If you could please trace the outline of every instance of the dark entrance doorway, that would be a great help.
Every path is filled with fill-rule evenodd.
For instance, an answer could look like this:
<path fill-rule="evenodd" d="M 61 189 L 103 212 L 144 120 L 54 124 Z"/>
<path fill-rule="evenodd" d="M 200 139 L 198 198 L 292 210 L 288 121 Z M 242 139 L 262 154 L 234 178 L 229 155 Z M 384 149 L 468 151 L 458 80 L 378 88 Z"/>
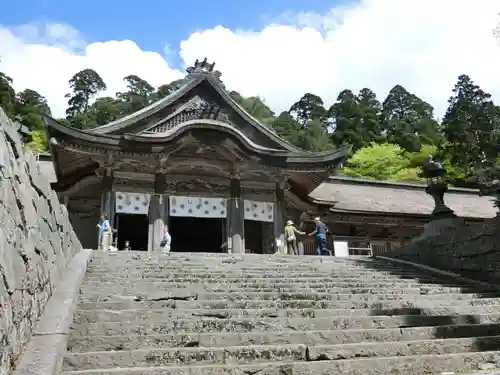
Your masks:
<path fill-rule="evenodd" d="M 221 249 L 221 245 L 226 241 L 224 237 L 226 220 L 222 218 L 175 217 L 170 216 L 169 221 L 169 231 L 172 237 L 172 242 L 171 251 L 176 252 L 200 252 L 213 253 L 224 252 L 227 250 Z"/>
<path fill-rule="evenodd" d="M 137 214 L 130 214 L 120 213 L 115 215 L 115 226 L 118 231 L 117 234 L 117 246 L 119 250 L 123 250 L 125 247 L 125 241 L 129 241 L 131 250 L 148 251 L 148 239 L 149 221 L 147 215 Z"/>
<path fill-rule="evenodd" d="M 249 220 L 245 220 L 244 224 L 245 226 L 245 247 L 247 253 L 259 254 L 263 254 L 263 246 L 262 229 L 263 223 L 259 221 Z"/>

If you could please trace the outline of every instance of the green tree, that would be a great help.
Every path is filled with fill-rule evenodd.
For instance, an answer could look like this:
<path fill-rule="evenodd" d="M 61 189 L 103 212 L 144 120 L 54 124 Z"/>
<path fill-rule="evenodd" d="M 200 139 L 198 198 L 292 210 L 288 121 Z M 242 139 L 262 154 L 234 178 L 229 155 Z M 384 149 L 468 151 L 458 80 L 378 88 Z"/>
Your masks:
<path fill-rule="evenodd" d="M 69 84 L 72 92 L 65 95 L 69 98 L 68 103 L 69 107 L 66 111 L 67 116 L 75 127 L 79 127 L 88 122 L 80 118 L 78 121 L 71 121 L 77 117 L 81 117 L 87 111 L 90 104 L 90 100 L 99 93 L 107 89 L 107 86 L 97 72 L 91 69 L 85 69 L 75 74 L 69 81 Z"/>
<path fill-rule="evenodd" d="M 89 107 L 87 111 L 84 115 L 91 127 L 92 126 L 99 126 L 104 125 L 117 119 L 123 115 L 127 111 L 123 108 L 129 104 L 117 100 L 111 97 L 103 97 L 95 100 L 95 102 L 91 105 Z M 89 125 L 82 127 L 85 128 Z"/>
<path fill-rule="evenodd" d="M 274 130 L 278 136 L 292 143 L 297 145 L 298 141 L 298 136 L 301 129 L 301 125 L 291 116 L 289 112 L 285 111 L 275 118 L 271 126 Z"/>
<path fill-rule="evenodd" d="M 305 150 L 310 151 L 317 152 L 324 151 L 334 148 L 330 138 L 326 128 L 325 129 L 324 123 L 317 119 L 312 119 L 314 120 L 310 120 L 306 127 L 300 130 L 299 130 L 298 134 L 294 135 L 292 139 L 297 146 Z"/>
<path fill-rule="evenodd" d="M 48 141 L 47 136 L 45 130 L 41 129 L 37 129 L 39 130 L 32 130 L 31 133 L 32 140 L 27 145 L 27 146 L 32 152 L 37 153 L 42 153 L 47 151 L 48 149 Z"/>
<path fill-rule="evenodd" d="M 235 91 L 231 91 L 230 96 L 251 115 L 262 123 L 271 126 L 275 119 L 273 111 L 265 104 L 264 100 L 257 96 L 247 97 L 242 97 L 239 93 Z"/>
<path fill-rule="evenodd" d="M 327 117 L 327 111 L 324 107 L 323 100 L 318 96 L 310 93 L 306 93 L 300 100 L 292 105 L 289 111 L 290 114 L 301 124 L 303 128 L 307 127 L 309 121 L 313 120 L 317 120 L 321 122 L 326 121 Z"/>
<path fill-rule="evenodd" d="M 382 104 L 381 121 L 382 128 L 385 133 L 387 142 L 399 145 L 403 150 L 410 151 L 418 151 L 423 144 L 436 144 L 442 141 L 438 123 L 433 119 L 433 107 L 415 95 L 410 93 L 400 85 L 396 85 L 390 91 L 387 97 Z"/>
<path fill-rule="evenodd" d="M 331 136 L 332 141 L 337 147 L 348 144 L 352 146 L 353 152 L 381 138 L 381 131 L 379 121 L 380 104 L 377 100 L 375 94 L 370 90 L 365 88 L 360 91 L 359 95 L 355 95 L 351 90 L 345 90 L 340 93 L 336 101 L 329 110 L 329 117 L 333 119 L 335 129 Z"/>
<path fill-rule="evenodd" d="M 172 82 L 168 84 L 164 84 L 158 87 L 157 91 L 154 94 L 154 96 L 153 101 L 162 99 L 163 98 L 171 94 L 177 90 L 184 84 L 185 80 L 184 79 L 180 79 Z"/>
<path fill-rule="evenodd" d="M 0 71 L 0 105 L 3 109 L 7 115 L 11 116 L 15 115 L 16 105 L 15 91 L 12 86 L 13 80 L 8 76 Z"/>
<path fill-rule="evenodd" d="M 27 89 L 16 94 L 16 112 L 20 122 L 26 126 L 31 130 L 43 129 L 44 125 L 42 114 L 46 114 L 50 115 L 51 112 L 46 99 L 35 90 Z"/>
<path fill-rule="evenodd" d="M 361 127 L 365 136 L 365 142 L 382 142 L 384 138 L 382 134 L 382 129 L 380 121 L 380 117 L 382 109 L 382 105 L 377 98 L 375 93 L 370 89 L 364 88 L 359 91 L 357 98 L 361 114 Z"/>
<path fill-rule="evenodd" d="M 449 106 L 442 122 L 442 129 L 447 141 L 443 147 L 445 154 L 461 171 L 465 179 L 473 177 L 476 169 L 484 168 L 486 164 L 495 164 L 497 159 L 500 124 L 500 111 L 491 100 L 491 95 L 485 92 L 466 75 L 460 75 L 453 91 L 453 95 L 449 100 Z"/>
<path fill-rule="evenodd" d="M 376 144 L 374 143 L 369 146 L 363 148 L 357 151 L 348 161 L 343 171 L 347 176 L 377 180 L 395 180 L 395 176 L 407 175 L 412 176 L 411 171 L 407 171 L 410 167 L 410 162 L 398 145 L 392 144 Z"/>
<path fill-rule="evenodd" d="M 122 92 L 116 94 L 118 101 L 124 104 L 120 107 L 125 111 L 124 114 L 128 114 L 133 113 L 149 105 L 153 99 L 154 88 L 146 81 L 136 75 L 130 75 L 124 78 L 127 83 L 127 87 L 128 91 Z"/>

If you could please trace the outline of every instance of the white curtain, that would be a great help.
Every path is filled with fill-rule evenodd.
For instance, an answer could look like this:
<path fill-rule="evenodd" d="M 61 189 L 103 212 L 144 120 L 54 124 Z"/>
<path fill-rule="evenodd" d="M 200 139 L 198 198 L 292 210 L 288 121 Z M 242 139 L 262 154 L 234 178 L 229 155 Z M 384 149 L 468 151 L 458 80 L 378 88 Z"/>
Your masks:
<path fill-rule="evenodd" d="M 116 192 L 115 195 L 115 207 L 116 213 L 137 214 L 144 214 L 148 215 L 149 212 L 150 196 L 149 194 L 134 193 Z"/>
<path fill-rule="evenodd" d="M 254 201 L 248 200 L 244 200 L 244 216 L 245 220 L 251 220 L 265 222 L 273 222 L 274 218 L 274 203 Z"/>
<path fill-rule="evenodd" d="M 225 198 L 209 198 L 201 197 L 179 196 L 169 196 L 169 211 L 170 216 L 187 217 L 212 218 L 227 218 L 227 202 Z"/>

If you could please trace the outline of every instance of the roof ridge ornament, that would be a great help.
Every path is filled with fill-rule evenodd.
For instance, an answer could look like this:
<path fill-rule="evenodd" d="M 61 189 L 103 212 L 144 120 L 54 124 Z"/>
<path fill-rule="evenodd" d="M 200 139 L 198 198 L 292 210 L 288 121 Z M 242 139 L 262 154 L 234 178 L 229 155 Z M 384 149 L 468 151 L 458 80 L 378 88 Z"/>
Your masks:
<path fill-rule="evenodd" d="M 208 62 L 206 57 L 201 61 L 197 59 L 196 60 L 193 66 L 188 67 L 186 70 L 187 74 L 186 79 L 191 79 L 197 77 L 201 75 L 208 75 L 213 77 L 222 84 L 222 82 L 220 78 L 222 74 L 219 70 L 214 70 L 215 66 L 215 62 L 211 63 Z"/>

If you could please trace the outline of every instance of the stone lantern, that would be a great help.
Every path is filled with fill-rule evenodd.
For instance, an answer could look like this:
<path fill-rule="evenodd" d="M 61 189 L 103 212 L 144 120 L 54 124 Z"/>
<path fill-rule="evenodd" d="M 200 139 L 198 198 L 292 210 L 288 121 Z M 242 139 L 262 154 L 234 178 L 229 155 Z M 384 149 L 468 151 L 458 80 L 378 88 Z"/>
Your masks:
<path fill-rule="evenodd" d="M 448 189 L 448 187 L 444 179 L 446 172 L 441 163 L 435 159 L 431 154 L 424 165 L 420 176 L 426 178 L 427 185 L 425 192 L 431 196 L 434 200 L 435 206 L 431 214 L 434 220 L 456 217 L 454 211 L 447 206 L 444 201 L 444 195 Z"/>

